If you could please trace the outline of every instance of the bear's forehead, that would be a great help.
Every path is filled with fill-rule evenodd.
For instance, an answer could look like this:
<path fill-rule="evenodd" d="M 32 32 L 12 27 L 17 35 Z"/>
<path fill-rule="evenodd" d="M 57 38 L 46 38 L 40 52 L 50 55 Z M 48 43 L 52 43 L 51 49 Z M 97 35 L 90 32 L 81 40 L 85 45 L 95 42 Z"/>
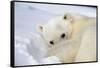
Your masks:
<path fill-rule="evenodd" d="M 49 21 L 48 22 L 45 26 L 48 27 L 52 27 L 56 28 L 65 24 L 64 21 L 65 23 L 65 21 L 58 18 L 59 19 L 56 18 L 54 19 L 52 19 Z"/>
<path fill-rule="evenodd" d="M 44 30 L 47 32 L 51 32 L 56 30 L 56 32 L 62 31 L 60 32 L 65 31 L 67 30 L 67 28 L 69 25 L 68 26 L 69 22 L 68 23 L 65 19 L 64 21 L 61 17 L 57 17 L 55 18 L 54 18 L 48 21 L 47 24 L 44 25 Z M 66 30 L 65 30 L 65 29 L 66 29 Z"/>

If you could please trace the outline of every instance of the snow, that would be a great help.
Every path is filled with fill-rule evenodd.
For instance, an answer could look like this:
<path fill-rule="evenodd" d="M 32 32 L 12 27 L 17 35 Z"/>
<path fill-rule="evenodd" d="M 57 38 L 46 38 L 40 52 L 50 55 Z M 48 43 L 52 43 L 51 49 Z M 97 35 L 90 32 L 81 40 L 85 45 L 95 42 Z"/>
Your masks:
<path fill-rule="evenodd" d="M 60 63 L 59 59 L 55 56 L 45 57 L 47 51 L 45 50 L 48 48 L 42 46 L 46 44 L 41 43 L 41 41 L 40 42 L 38 41 L 37 43 L 37 40 L 40 40 L 40 38 L 36 35 L 34 35 L 32 40 L 31 38 L 23 38 L 19 36 L 17 36 L 15 44 L 15 64 L 16 66 L 27 65 L 34 65 L 45 64 L 56 63 Z M 36 40 L 36 41 L 33 41 L 33 39 Z"/>

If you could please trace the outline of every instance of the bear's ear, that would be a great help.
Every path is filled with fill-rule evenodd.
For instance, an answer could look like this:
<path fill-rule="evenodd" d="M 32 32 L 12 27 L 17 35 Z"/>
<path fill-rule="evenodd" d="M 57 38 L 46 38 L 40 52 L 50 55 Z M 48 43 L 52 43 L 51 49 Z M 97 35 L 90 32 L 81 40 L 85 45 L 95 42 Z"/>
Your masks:
<path fill-rule="evenodd" d="M 67 13 L 68 14 L 64 14 L 63 17 L 64 20 L 68 20 L 72 22 L 72 20 L 73 20 L 71 15 Z"/>
<path fill-rule="evenodd" d="M 63 17 L 64 20 L 67 20 L 67 16 L 66 13 Z"/>
<path fill-rule="evenodd" d="M 43 25 L 38 24 L 37 27 L 37 31 L 39 32 L 43 32 Z"/>

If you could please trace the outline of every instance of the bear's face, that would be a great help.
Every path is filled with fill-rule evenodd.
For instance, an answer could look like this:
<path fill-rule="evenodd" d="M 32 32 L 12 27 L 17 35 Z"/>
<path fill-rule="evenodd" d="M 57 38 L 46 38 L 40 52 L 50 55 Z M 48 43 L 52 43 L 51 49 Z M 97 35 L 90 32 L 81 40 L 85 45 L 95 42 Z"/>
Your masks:
<path fill-rule="evenodd" d="M 60 42 L 68 39 L 69 38 L 70 38 L 72 31 L 72 19 L 69 15 L 65 14 L 66 15 L 56 17 L 50 20 L 47 24 L 43 25 L 38 25 L 38 29 L 40 32 L 43 38 L 49 46 L 53 46 Z"/>

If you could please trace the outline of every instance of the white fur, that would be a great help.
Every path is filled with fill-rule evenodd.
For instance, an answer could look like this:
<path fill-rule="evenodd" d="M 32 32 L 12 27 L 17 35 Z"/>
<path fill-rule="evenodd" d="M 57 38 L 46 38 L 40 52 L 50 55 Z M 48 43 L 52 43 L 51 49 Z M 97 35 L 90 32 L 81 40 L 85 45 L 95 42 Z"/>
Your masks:
<path fill-rule="evenodd" d="M 62 16 L 58 16 L 54 18 L 49 21 L 48 22 L 47 24 L 39 26 L 40 33 L 45 42 L 49 49 L 48 50 L 47 56 L 53 56 L 53 55 L 58 57 L 62 63 L 80 62 L 85 61 L 95 61 L 95 56 L 96 56 L 95 51 L 96 48 L 95 43 L 96 45 L 95 40 L 96 40 L 95 37 L 96 35 L 94 33 L 96 33 L 96 31 L 93 32 L 90 28 L 89 30 L 91 30 L 91 34 L 90 35 L 89 31 L 85 31 L 89 29 L 87 28 L 92 26 L 96 27 L 96 22 L 95 18 L 92 18 L 81 15 L 75 14 L 66 13 L 68 14 L 63 15 Z M 66 37 L 62 39 L 61 36 L 62 33 L 65 33 Z M 54 43 L 53 45 L 49 43 L 52 39 Z M 64 17 L 66 15 L 67 17 L 65 20 Z M 90 49 L 91 46 L 92 50 L 89 50 L 88 49 Z M 85 51 L 85 47 L 86 49 L 87 47 L 87 51 Z M 87 54 L 91 53 L 90 52 L 92 53 L 89 55 L 87 55 Z M 94 57 L 94 58 L 91 58 L 91 56 Z M 91 44 L 90 42 L 92 42 L 92 46 Z M 83 52 L 87 52 L 88 53 L 85 53 Z M 85 55 L 87 56 L 85 57 L 84 57 Z M 88 59 L 85 58 L 88 57 Z M 86 41 L 89 40 L 88 42 Z M 92 34 L 94 35 L 91 35 Z M 92 37 L 94 38 L 91 38 Z"/>

